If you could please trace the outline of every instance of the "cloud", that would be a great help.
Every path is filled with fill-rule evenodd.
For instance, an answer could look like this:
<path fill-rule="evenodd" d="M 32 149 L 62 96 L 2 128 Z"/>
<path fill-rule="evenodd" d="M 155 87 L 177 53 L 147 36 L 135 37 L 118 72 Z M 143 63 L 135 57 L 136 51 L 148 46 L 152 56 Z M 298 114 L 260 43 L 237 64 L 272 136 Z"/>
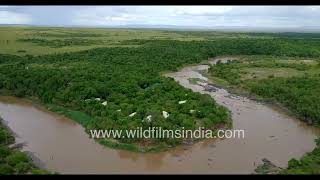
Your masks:
<path fill-rule="evenodd" d="M 135 24 L 144 25 L 166 25 L 189 26 L 201 26 L 205 27 L 226 26 L 240 26 L 263 27 L 267 26 L 274 27 L 288 27 L 311 26 L 320 26 L 319 20 L 320 18 L 320 6 L 0 6 L 1 17 L 0 17 L 1 23 L 28 23 L 36 25 L 70 25 L 93 26 L 102 26 L 125 25 Z"/>
<path fill-rule="evenodd" d="M 179 6 L 174 9 L 175 12 L 173 13 L 176 15 L 200 15 L 204 16 L 209 15 L 219 15 L 224 14 L 232 10 L 234 8 L 230 6 Z"/>
<path fill-rule="evenodd" d="M 132 14 L 128 14 L 126 10 L 123 8 L 118 8 L 104 7 L 106 8 L 101 7 L 98 7 L 94 8 L 89 8 L 80 10 L 76 12 L 75 13 L 73 18 L 72 19 L 71 24 L 76 25 L 87 25 L 91 26 L 98 25 L 123 25 L 136 20 L 137 19 L 137 15 Z"/>
<path fill-rule="evenodd" d="M 17 13 L 4 10 L 0 10 L 0 24 L 27 24 L 31 22 L 31 18 L 28 15 L 24 14 Z"/>

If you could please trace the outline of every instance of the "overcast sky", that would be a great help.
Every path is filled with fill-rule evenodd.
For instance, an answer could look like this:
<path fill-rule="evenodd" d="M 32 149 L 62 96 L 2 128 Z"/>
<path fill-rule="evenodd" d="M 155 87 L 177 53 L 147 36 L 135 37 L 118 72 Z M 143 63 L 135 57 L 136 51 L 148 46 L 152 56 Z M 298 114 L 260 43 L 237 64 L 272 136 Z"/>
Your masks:
<path fill-rule="evenodd" d="M 104 26 L 127 25 L 139 24 L 140 25 L 165 25 L 188 26 L 201 26 L 205 27 L 226 26 L 272 27 L 279 27 L 290 28 L 306 26 L 320 26 L 320 6 L 0 6 L 0 24 L 23 24 L 38 25 L 69 26 L 75 25 L 84 26 Z"/>

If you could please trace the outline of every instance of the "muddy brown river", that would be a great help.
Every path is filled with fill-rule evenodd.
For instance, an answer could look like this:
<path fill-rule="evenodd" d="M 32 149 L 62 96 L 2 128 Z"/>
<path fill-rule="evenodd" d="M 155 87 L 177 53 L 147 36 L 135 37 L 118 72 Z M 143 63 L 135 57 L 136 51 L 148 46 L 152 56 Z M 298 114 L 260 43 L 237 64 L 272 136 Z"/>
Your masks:
<path fill-rule="evenodd" d="M 144 154 L 106 148 L 91 139 L 81 126 L 69 119 L 34 106 L 30 102 L 12 97 L 0 96 L 0 115 L 16 135 L 17 143 L 26 143 L 21 150 L 32 152 L 34 160 L 38 165 L 51 171 L 70 174 L 97 173 L 101 174 L 144 173 L 170 173 L 181 174 L 185 173 L 224 174 L 243 174 L 254 173 L 254 169 L 266 158 L 279 167 L 286 167 L 288 161 L 292 158 L 299 158 L 304 154 L 312 150 L 315 146 L 314 140 L 320 133 L 318 129 L 311 127 L 279 110 L 246 98 L 230 95 L 225 89 L 218 89 L 214 92 L 205 91 L 202 85 L 189 83 L 189 78 L 198 78 L 208 82 L 207 78 L 203 77 L 199 71 L 208 69 L 208 65 L 199 65 L 183 68 L 178 72 L 165 74 L 165 76 L 174 78 L 179 84 L 196 92 L 209 94 L 219 104 L 228 108 L 232 112 L 233 128 L 245 130 L 245 139 L 206 140 L 192 145 L 182 145 L 165 152 Z M 215 63 L 217 59 L 210 62 Z"/>

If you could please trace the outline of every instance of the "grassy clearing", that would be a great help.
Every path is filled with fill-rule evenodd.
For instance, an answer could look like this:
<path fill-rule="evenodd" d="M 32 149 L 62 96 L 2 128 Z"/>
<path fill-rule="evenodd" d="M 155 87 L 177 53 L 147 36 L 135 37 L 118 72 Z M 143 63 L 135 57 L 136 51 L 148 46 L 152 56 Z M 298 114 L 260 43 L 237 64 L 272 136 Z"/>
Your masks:
<path fill-rule="evenodd" d="M 241 86 L 241 82 L 242 83 L 247 80 L 258 80 L 274 78 L 280 77 L 287 78 L 291 77 L 312 76 L 318 76 L 320 73 L 319 68 L 320 70 L 319 61 L 318 59 L 305 59 L 299 60 L 298 58 L 288 57 L 262 56 L 254 56 L 241 56 L 240 60 L 224 64 L 220 64 L 211 68 L 211 72 L 208 75 L 217 83 L 223 85 L 227 85 L 228 83 L 233 85 L 237 85 Z"/>
<path fill-rule="evenodd" d="M 197 78 L 190 78 L 188 79 L 191 84 L 197 84 L 199 82 L 206 82 L 204 80 Z"/>
<path fill-rule="evenodd" d="M 56 113 L 63 115 L 71 119 L 72 119 L 80 124 L 84 127 L 87 128 L 91 121 L 93 121 L 93 118 L 89 116 L 84 113 L 79 111 L 75 111 L 69 110 L 63 107 L 56 105 L 50 104 L 46 104 L 45 107 L 49 110 Z"/>
<path fill-rule="evenodd" d="M 304 75 L 304 73 L 303 71 L 299 71 L 295 69 L 289 68 L 245 68 L 241 69 L 241 80 L 258 79 L 263 79 L 275 77 L 285 77 L 300 76 Z"/>

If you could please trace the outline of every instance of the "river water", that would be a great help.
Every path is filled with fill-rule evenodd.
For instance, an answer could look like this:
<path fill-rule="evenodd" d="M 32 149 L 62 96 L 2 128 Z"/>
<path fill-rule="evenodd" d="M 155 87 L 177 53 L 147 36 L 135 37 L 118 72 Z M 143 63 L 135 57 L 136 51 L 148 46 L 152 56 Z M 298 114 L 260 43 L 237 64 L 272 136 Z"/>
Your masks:
<path fill-rule="evenodd" d="M 0 115 L 11 129 L 17 136 L 17 143 L 26 143 L 22 150 L 32 152 L 36 164 L 51 171 L 70 174 L 86 174 L 97 173 L 101 174 L 146 173 L 158 174 L 162 173 L 187 174 L 193 173 L 216 174 L 241 174 L 254 173 L 254 169 L 266 158 L 279 167 L 286 167 L 288 161 L 292 158 L 299 158 L 304 154 L 312 150 L 315 146 L 314 140 L 320 133 L 318 129 L 308 126 L 304 123 L 274 108 L 243 97 L 231 96 L 225 89 L 219 89 L 215 92 L 206 92 L 201 85 L 189 83 L 189 78 L 198 78 L 210 82 L 207 78 L 203 77 L 199 71 L 208 70 L 208 65 L 198 65 L 184 68 L 178 72 L 165 74 L 165 76 L 174 78 L 179 84 L 196 92 L 208 94 L 214 98 L 217 103 L 228 108 L 232 112 L 233 128 L 245 130 L 245 139 L 206 140 L 192 145 L 182 145 L 165 152 L 144 154 L 112 149 L 103 146 L 89 138 L 82 127 L 73 121 L 35 106 L 30 102 L 12 97 L 0 96 Z M 210 62 L 215 64 L 217 58 Z"/>

